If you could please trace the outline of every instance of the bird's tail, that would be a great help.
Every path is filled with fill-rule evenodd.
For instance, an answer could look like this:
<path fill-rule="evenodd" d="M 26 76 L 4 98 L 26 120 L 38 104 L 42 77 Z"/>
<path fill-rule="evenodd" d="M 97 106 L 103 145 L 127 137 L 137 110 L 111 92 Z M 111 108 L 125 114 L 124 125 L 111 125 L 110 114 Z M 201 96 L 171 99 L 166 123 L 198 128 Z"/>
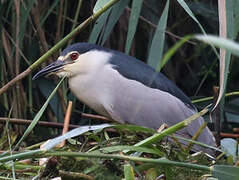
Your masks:
<path fill-rule="evenodd" d="M 211 146 L 216 147 L 216 143 L 214 135 L 212 133 L 208 127 L 206 126 L 202 131 L 197 140 L 198 141 L 204 144 L 210 145 Z M 195 134 L 198 130 L 203 124 L 205 122 L 203 118 L 201 117 L 200 117 L 192 123 L 187 127 L 187 131 L 191 137 L 195 135 Z M 211 155 L 215 155 L 215 151 L 210 148 L 208 148 L 198 145 L 194 145 L 192 148 L 193 151 L 203 151 Z"/>

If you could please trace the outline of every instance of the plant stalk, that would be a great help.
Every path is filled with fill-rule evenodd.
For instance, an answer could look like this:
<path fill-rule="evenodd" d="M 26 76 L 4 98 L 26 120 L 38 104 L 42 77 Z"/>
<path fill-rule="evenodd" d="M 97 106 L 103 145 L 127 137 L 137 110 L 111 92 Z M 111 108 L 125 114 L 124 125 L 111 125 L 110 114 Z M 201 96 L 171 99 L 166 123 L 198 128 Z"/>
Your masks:
<path fill-rule="evenodd" d="M 207 107 L 201 111 L 197 113 L 192 116 L 191 116 L 183 121 L 180 122 L 166 129 L 160 133 L 157 133 L 148 138 L 147 138 L 140 142 L 134 145 L 137 146 L 142 146 L 146 145 L 151 144 L 162 139 L 162 138 L 175 132 L 185 127 L 201 116 L 205 114 L 209 111 Z"/>
<path fill-rule="evenodd" d="M 114 154 L 93 153 L 74 152 L 54 151 L 47 152 L 40 150 L 35 150 L 33 151 L 16 154 L 9 156 L 0 158 L 0 163 L 7 162 L 12 160 L 21 159 L 25 159 L 31 157 L 44 157 L 55 156 L 74 157 L 78 157 L 97 158 L 116 159 L 132 161 L 139 162 L 151 163 L 163 165 L 168 165 L 182 167 L 194 169 L 198 170 L 202 170 L 210 172 L 210 167 L 204 165 L 200 165 L 188 163 L 173 161 L 164 158 L 156 159 L 139 157 L 133 156 L 129 156 Z"/>
<path fill-rule="evenodd" d="M 61 40 L 56 44 L 48 51 L 43 55 L 36 61 L 31 65 L 23 72 L 21 73 L 13 79 L 3 86 L 0 90 L 0 95 L 2 94 L 9 88 L 15 84 L 26 76 L 34 70 L 41 64 L 45 61 L 52 55 L 65 45 L 68 41 L 72 39 L 88 25 L 94 21 L 102 14 L 120 0 L 112 0 L 107 3 L 107 4 L 94 14 L 92 15 L 78 26 L 70 33 Z"/>

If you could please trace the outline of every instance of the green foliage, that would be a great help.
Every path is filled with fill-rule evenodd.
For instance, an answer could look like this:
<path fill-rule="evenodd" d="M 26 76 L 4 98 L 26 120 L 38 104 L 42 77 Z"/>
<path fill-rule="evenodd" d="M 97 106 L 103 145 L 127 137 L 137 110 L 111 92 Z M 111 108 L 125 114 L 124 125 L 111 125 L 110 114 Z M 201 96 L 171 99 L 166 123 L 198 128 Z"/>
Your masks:
<path fill-rule="evenodd" d="M 135 179 L 134 174 L 134 172 L 132 166 L 129 164 L 125 164 L 124 167 L 124 172 L 125 180 L 134 180 Z"/>
<path fill-rule="evenodd" d="M 52 92 L 44 104 L 34 118 L 32 122 L 26 130 L 23 135 L 17 143 L 15 147 L 16 148 L 20 145 L 25 138 L 29 135 L 40 119 L 42 115 L 46 109 L 46 108 L 48 105 L 50 101 L 55 94 L 57 90 L 65 78 L 65 77 L 61 79 L 61 80 L 56 87 Z"/>
<path fill-rule="evenodd" d="M 96 5 L 91 1 L 38 1 L 34 0 L 20 1 L 10 1 L 2 0 L 0 6 L 0 33 L 0 81 L 1 87 L 29 67 L 33 71 L 43 63 L 45 65 L 58 57 L 59 51 L 68 43 L 72 42 L 87 41 L 100 44 L 113 49 L 123 51 L 144 61 L 148 59 L 151 66 L 157 70 L 161 70 L 177 83 L 188 95 L 194 96 L 195 102 L 203 107 L 212 102 L 212 90 L 212 86 L 220 84 L 222 98 L 227 97 L 221 105 L 221 120 L 226 117 L 227 123 L 224 129 L 231 132 L 233 124 L 229 122 L 238 123 L 238 110 L 239 104 L 238 97 L 238 65 L 239 45 L 235 42 L 238 38 L 239 26 L 238 1 L 230 0 L 226 1 L 227 22 L 220 21 L 227 29 L 227 38 L 218 37 L 218 8 L 215 1 L 189 1 L 179 0 L 175 1 L 141 0 L 133 0 L 131 5 L 129 0 L 97 0 Z M 44 132 L 32 131 L 39 119 L 62 122 L 66 107 L 66 101 L 73 95 L 68 91 L 67 82 L 56 93 L 56 89 L 52 92 L 54 85 L 44 80 L 40 81 L 32 81 L 31 74 L 0 96 L 0 117 L 18 118 L 25 119 L 34 119 L 28 129 L 14 125 L 1 126 L 0 150 L 10 149 L 13 144 L 29 146 L 32 142 L 35 146 L 34 150 L 21 152 L 11 155 L 7 151 L 0 155 L 0 178 L 14 177 L 11 179 L 24 178 L 30 178 L 40 175 L 42 169 L 48 169 L 36 164 L 24 165 L 19 159 L 35 158 L 55 155 L 61 158 L 57 167 L 61 170 L 77 172 L 81 172 L 85 177 L 99 179 L 131 179 L 142 177 L 149 179 L 155 179 L 160 176 L 165 176 L 172 179 L 190 179 L 194 176 L 198 178 L 203 175 L 208 174 L 219 179 L 238 179 L 238 167 L 225 165 L 227 164 L 234 165 L 233 159 L 221 160 L 215 162 L 207 158 L 204 154 L 193 156 L 175 147 L 177 144 L 172 145 L 159 141 L 184 126 L 183 124 L 169 128 L 161 133 L 157 133 L 147 128 L 130 125 L 115 125 L 113 133 L 106 130 L 113 125 L 104 124 L 96 127 L 94 133 L 82 127 L 66 135 L 55 139 L 47 143 L 44 150 L 39 149 L 38 144 Z M 88 119 L 79 117 L 79 112 L 93 113 L 88 107 L 76 101 L 71 120 L 79 122 L 79 118 L 83 124 L 89 124 Z M 79 134 L 83 139 L 69 141 L 66 151 L 62 150 L 56 151 L 51 149 L 63 139 L 71 138 Z M 218 56 L 215 48 L 211 49 L 211 45 L 228 50 L 225 60 L 218 61 Z M 14 166 L 10 163 L 3 163 L 14 159 Z M 93 125 L 100 121 L 91 121 Z M 31 172 L 23 171 L 32 168 Z M 89 25 L 95 20 L 95 24 Z M 192 35 L 202 33 L 204 35 Z M 210 46 L 198 42 L 201 41 Z M 219 66 L 221 70 L 218 75 Z M 231 91 L 235 92 L 224 94 Z M 198 99 L 198 97 L 207 97 Z"/>
<path fill-rule="evenodd" d="M 161 61 L 163 54 L 164 47 L 165 33 L 167 22 L 169 6 L 170 1 L 168 0 L 164 10 L 158 24 L 154 37 L 153 37 L 151 46 L 149 52 L 148 61 L 147 59 L 147 64 L 154 68 L 160 66 L 161 66 Z"/>
<path fill-rule="evenodd" d="M 127 38 L 125 48 L 125 53 L 128 54 L 129 54 L 130 49 L 132 44 L 133 39 L 135 35 L 136 29 L 138 24 L 141 8 L 142 8 L 143 0 L 133 0 L 132 3 L 132 7 L 130 15 L 129 23 L 128 26 L 129 26 L 128 29 Z"/>
<path fill-rule="evenodd" d="M 81 151 L 74 151 L 73 146 L 69 145 L 60 150 L 52 150 L 44 147 L 40 149 L 30 150 L 12 155 L 8 154 L 4 154 L 4 156 L 0 157 L 1 168 L 9 168 L 6 162 L 17 159 L 20 160 L 31 158 L 50 157 L 60 157 L 56 159 L 57 165 L 50 171 L 52 172 L 57 169 L 61 171 L 81 172 L 84 175 L 97 178 L 112 175 L 116 178 L 124 177 L 128 179 L 138 176 L 149 178 L 157 177 L 164 174 L 168 177 L 185 177 L 185 179 L 189 179 L 194 176 L 199 177 L 204 174 L 209 174 L 214 177 L 225 179 L 229 177 L 232 178 L 238 177 L 238 167 L 236 167 L 225 165 L 217 165 L 209 166 L 213 161 L 209 161 L 207 155 L 206 157 L 203 153 L 195 155 L 188 154 L 185 156 L 180 156 L 178 149 L 169 144 L 162 144 L 162 142 L 157 142 L 146 148 L 133 148 L 133 142 L 129 135 L 130 132 L 122 130 L 120 134 L 124 136 L 123 141 L 119 142 L 114 136 L 110 136 L 109 139 L 101 138 L 101 142 L 94 143 L 94 149 L 98 149 L 98 151 L 91 151 L 94 140 L 86 137 L 90 137 L 92 133 L 99 137 L 108 129 L 113 127 L 101 126 L 86 126 L 80 128 L 88 129 L 88 133 L 80 134 L 86 138 L 85 146 L 81 148 Z M 160 146 L 170 150 L 162 152 L 168 159 L 159 157 L 162 155 L 152 153 L 155 148 L 159 151 Z M 123 151 L 128 148 L 123 149 L 123 146 L 115 146 L 114 143 L 121 143 L 123 144 L 128 143 L 128 147 L 132 146 L 131 151 L 126 153 Z M 32 173 L 36 175 L 42 167 L 33 165 L 32 163 Z M 19 162 L 15 167 L 17 170 L 21 169 L 25 166 Z M 42 177 L 49 167 L 46 164 L 45 170 L 38 175 Z M 89 131 L 97 129 L 97 133 Z M 178 168 L 186 168 L 188 171 L 180 169 Z M 135 137 L 134 140 L 139 140 L 139 137 Z M 98 130 L 104 128 L 103 132 Z M 55 177 L 58 173 L 62 173 L 56 171 Z M 109 148 L 102 148 L 102 146 L 107 147 Z M 126 140 L 130 137 L 130 141 Z M 222 161 L 217 163 L 223 163 L 223 159 Z M 55 140 L 60 139 L 56 137 Z M 198 162 L 196 164 L 191 162 Z M 48 142 L 49 145 L 52 142 Z M 143 149 L 149 149 L 146 151 Z M 28 165 L 29 169 L 31 166 Z"/>
<path fill-rule="evenodd" d="M 219 178 L 221 180 L 225 180 L 229 179 L 234 180 L 238 180 L 239 178 L 239 174 L 238 167 L 231 167 L 224 165 L 216 165 L 212 167 L 213 176 Z"/>

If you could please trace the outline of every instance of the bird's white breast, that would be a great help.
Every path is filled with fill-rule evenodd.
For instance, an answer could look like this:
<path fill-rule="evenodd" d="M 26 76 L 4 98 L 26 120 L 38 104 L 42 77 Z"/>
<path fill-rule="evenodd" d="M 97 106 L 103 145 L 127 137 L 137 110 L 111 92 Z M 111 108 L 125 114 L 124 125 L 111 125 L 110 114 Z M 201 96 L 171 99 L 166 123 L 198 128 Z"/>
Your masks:
<path fill-rule="evenodd" d="M 113 70 L 111 66 L 108 62 L 111 57 L 109 53 L 101 51 L 94 50 L 81 55 L 80 58 L 78 67 L 75 66 L 76 72 L 78 68 L 79 73 L 69 78 L 69 85 L 72 92 L 76 95 L 78 99 L 92 108 L 99 113 L 103 115 L 108 116 L 106 109 L 105 111 L 105 106 L 109 106 L 111 103 L 111 97 L 109 91 L 109 84 L 112 84 L 110 77 L 111 75 L 111 71 Z"/>

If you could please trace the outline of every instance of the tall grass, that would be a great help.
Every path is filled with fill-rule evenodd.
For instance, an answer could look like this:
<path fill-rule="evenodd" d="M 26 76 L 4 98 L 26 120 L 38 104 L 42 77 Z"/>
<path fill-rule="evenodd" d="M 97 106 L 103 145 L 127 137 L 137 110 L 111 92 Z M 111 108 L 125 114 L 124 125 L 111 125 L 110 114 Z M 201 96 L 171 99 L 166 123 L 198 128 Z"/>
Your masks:
<path fill-rule="evenodd" d="M 7 117 L 11 123 L 11 118 L 28 119 L 40 118 L 47 121 L 62 122 L 66 111 L 67 100 L 72 100 L 76 103 L 71 120 L 79 122 L 79 117 L 82 116 L 80 123 L 89 125 L 88 118 L 83 113 L 93 113 L 90 109 L 76 100 L 69 90 L 66 82 L 57 90 L 57 94 L 53 97 L 44 113 L 39 117 L 40 107 L 49 100 L 48 97 L 55 87 L 54 83 L 47 79 L 32 81 L 32 73 L 36 70 L 55 60 L 63 48 L 69 43 L 88 41 L 100 44 L 110 48 L 125 52 L 142 60 L 158 70 L 162 71 L 190 96 L 194 99 L 195 104 L 201 109 L 212 102 L 213 91 L 211 87 L 220 85 L 219 98 L 219 122 L 225 122 L 225 130 L 231 131 L 233 126 L 238 122 L 239 111 L 238 94 L 238 45 L 224 38 L 237 41 L 239 28 L 239 2 L 230 0 L 219 2 L 219 7 L 215 1 L 185 1 L 181 0 L 175 1 L 147 1 L 135 0 L 131 1 L 115 0 L 108 1 L 100 0 L 95 4 L 96 0 L 86 1 L 68 1 L 64 0 L 46 1 L 29 0 L 25 1 L 15 0 L 6 1 L 2 0 L 0 6 L 1 19 L 0 78 L 0 117 Z M 212 165 L 213 161 L 201 161 L 199 156 L 195 159 L 183 150 L 179 152 L 173 148 L 153 142 L 149 143 L 147 147 L 132 146 L 139 142 L 143 144 L 146 140 L 159 135 L 149 130 L 143 130 L 142 137 L 138 137 L 133 129 L 142 130 L 138 127 L 131 128 L 127 126 L 128 130 L 116 129 L 112 132 L 104 131 L 84 134 L 80 154 L 72 152 L 71 156 L 76 159 L 76 166 L 74 170 L 82 170 L 83 174 L 89 174 L 93 177 L 111 176 L 119 173 L 116 177 L 131 179 L 136 176 L 141 177 L 157 177 L 163 174 L 170 178 L 175 174 L 188 177 L 194 172 L 178 174 L 178 168 L 172 169 L 166 167 L 173 167 L 177 165 L 193 169 L 198 166 L 201 171 L 195 173 L 199 176 L 208 173 L 220 179 L 236 178 L 237 168 L 222 166 Z M 5 171 L 3 175 L 5 178 L 9 174 L 13 177 L 31 177 L 36 176 L 42 167 L 38 166 L 34 169 L 32 163 L 28 168 L 17 161 L 13 167 L 6 164 L 1 164 Z M 11 124 L 8 128 L 9 136 L 7 136 L 7 131 L 2 131 L 2 137 L 0 141 L 0 148 L 5 150 L 11 148 L 11 143 L 22 142 L 16 140 L 16 135 L 24 135 L 25 127 Z M 11 156 L 6 153 L 1 155 L 0 162 L 44 156 L 67 156 L 67 153 L 47 152 L 37 149 L 37 150 Z M 34 132 L 30 131 L 29 139 L 25 141 L 26 146 L 40 142 L 33 137 L 45 137 L 38 139 L 44 140 L 59 133 L 55 130 L 36 128 Z M 80 167 L 79 163 L 84 161 L 78 157 L 97 158 L 97 163 L 92 160 L 87 159 L 88 167 Z M 138 157 L 124 156 L 112 154 L 117 152 L 128 153 L 136 150 Z M 118 151 L 107 151 L 106 146 L 113 146 L 118 145 Z M 26 172 L 19 174 L 20 169 L 33 168 L 30 175 Z M 92 155 L 90 151 L 102 151 L 102 148 L 107 153 Z M 16 77 L 11 86 L 3 86 Z M 165 157 L 170 160 L 156 160 L 161 157 Z M 80 143 L 75 140 L 70 140 L 71 144 Z M 107 161 L 103 162 L 100 161 L 105 158 L 111 158 Z M 0 129 L 5 129 L 6 125 L 1 125 Z M 199 165 L 194 165 L 191 161 L 196 161 Z M 216 48 L 223 48 L 227 50 L 220 49 L 220 54 Z M 211 33 L 215 36 L 204 36 Z M 205 34 L 203 35 L 188 35 L 189 34 Z M 116 133 L 116 138 L 110 135 Z M 183 162 L 178 161 L 188 161 L 188 165 Z M 225 93 L 229 93 L 228 99 Z"/>

